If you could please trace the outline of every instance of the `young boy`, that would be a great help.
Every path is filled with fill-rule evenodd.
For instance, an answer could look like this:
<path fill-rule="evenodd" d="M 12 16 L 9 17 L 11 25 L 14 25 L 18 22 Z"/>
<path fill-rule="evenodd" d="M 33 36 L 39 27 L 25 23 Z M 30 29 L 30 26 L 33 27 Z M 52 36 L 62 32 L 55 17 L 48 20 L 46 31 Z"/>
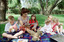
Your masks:
<path fill-rule="evenodd" d="M 2 34 L 3 37 L 10 38 L 17 38 L 19 32 L 17 30 L 19 27 L 17 23 L 16 22 L 16 26 L 15 23 L 14 18 L 13 16 L 9 16 L 8 19 L 9 22 L 5 25 L 5 33 Z M 12 30 L 14 26 L 15 25 L 15 28 L 13 33 Z M 22 30 L 21 32 L 23 32 Z M 11 29 L 11 27 L 12 27 L 12 28 Z M 17 32 L 18 32 L 18 33 L 17 34 Z"/>

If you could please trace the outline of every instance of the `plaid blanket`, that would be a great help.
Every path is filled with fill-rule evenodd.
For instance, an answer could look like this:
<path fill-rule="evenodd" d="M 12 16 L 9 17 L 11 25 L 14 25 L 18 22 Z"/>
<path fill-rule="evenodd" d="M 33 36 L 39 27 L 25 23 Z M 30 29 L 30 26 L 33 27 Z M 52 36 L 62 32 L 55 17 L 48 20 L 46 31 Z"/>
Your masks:
<path fill-rule="evenodd" d="M 22 38 L 20 39 L 28 39 L 28 42 L 50 42 L 50 37 L 52 36 L 48 33 L 45 33 L 45 34 L 41 36 L 39 41 L 33 41 L 32 39 L 32 35 L 31 37 L 29 33 L 24 33 Z M 9 42 L 12 42 L 14 39 L 11 41 Z M 1 42 L 1 41 L 0 40 L 0 42 Z"/>
<path fill-rule="evenodd" d="M 26 33 L 22 35 L 24 36 L 20 39 L 28 39 L 28 42 L 50 42 L 50 39 L 49 39 L 51 35 L 47 33 L 46 33 L 43 35 L 41 37 L 39 41 L 33 41 L 32 39 L 32 35 L 31 37 L 29 33 Z"/>

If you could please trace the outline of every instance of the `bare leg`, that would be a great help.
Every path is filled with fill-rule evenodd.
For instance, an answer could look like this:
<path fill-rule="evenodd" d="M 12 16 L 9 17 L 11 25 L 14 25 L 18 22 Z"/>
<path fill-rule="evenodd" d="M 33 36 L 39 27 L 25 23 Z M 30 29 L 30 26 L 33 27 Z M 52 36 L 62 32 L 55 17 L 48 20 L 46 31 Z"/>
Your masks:
<path fill-rule="evenodd" d="M 33 31 L 29 29 L 26 29 L 26 31 L 30 34 L 31 34 L 32 37 L 36 32 Z"/>
<path fill-rule="evenodd" d="M 6 33 L 3 33 L 2 35 L 3 37 L 12 38 L 18 38 L 16 37 Z"/>
<path fill-rule="evenodd" d="M 19 32 L 14 35 L 16 37 L 22 34 L 24 32 L 22 31 Z"/>
<path fill-rule="evenodd" d="M 39 39 L 39 34 L 38 33 L 33 31 L 29 29 L 27 29 L 27 32 L 31 34 L 31 36 L 33 36 L 32 40 L 35 41 Z"/>

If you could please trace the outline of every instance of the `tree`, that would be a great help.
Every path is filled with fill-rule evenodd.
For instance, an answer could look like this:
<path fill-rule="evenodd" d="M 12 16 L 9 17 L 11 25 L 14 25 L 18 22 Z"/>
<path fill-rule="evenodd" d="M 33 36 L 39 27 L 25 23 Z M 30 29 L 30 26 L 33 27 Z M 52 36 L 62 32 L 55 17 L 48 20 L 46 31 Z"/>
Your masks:
<path fill-rule="evenodd" d="M 51 14 L 52 10 L 63 0 L 39 0 L 42 10 L 43 14 L 47 15 Z M 52 2 L 52 3 L 51 4 L 51 2 Z M 44 4 L 45 4 L 45 5 L 44 6 Z"/>
<path fill-rule="evenodd" d="M 20 13 L 21 5 L 20 0 L 8 0 L 8 8 L 7 12 L 8 14 L 12 13 L 19 14 Z"/>
<path fill-rule="evenodd" d="M 4 20 L 2 21 L 6 20 L 6 14 L 7 4 L 7 0 L 0 0 L 0 20 Z"/>
<path fill-rule="evenodd" d="M 64 0 L 61 0 L 63 1 L 59 3 L 58 8 L 60 9 L 64 9 Z"/>
<path fill-rule="evenodd" d="M 8 0 L 8 7 L 11 8 L 15 8 L 17 5 L 19 0 Z"/>

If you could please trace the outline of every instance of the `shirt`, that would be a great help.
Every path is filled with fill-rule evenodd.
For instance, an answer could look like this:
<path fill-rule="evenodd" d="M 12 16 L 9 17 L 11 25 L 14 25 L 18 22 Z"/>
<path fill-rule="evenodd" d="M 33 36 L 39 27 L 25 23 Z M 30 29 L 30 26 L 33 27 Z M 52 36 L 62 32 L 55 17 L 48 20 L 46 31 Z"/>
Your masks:
<path fill-rule="evenodd" d="M 38 21 L 36 20 L 36 24 L 35 21 L 34 20 L 30 21 L 32 20 L 29 21 L 30 24 L 34 24 L 36 25 L 37 24 L 38 27 Z M 35 25 L 31 25 L 31 27 L 33 26 Z"/>
<path fill-rule="evenodd" d="M 9 24 L 11 23 L 9 21 L 5 26 L 5 30 L 6 32 L 9 31 L 10 26 L 13 26 L 15 23 L 15 21 L 13 25 Z M 18 24 L 16 24 L 17 26 L 17 28 L 19 28 Z"/>
<path fill-rule="evenodd" d="M 51 23 L 47 25 L 45 23 L 44 27 L 43 27 L 39 30 L 44 32 L 45 31 L 51 31 L 52 33 L 53 30 L 52 29 Z M 46 29 L 47 30 L 45 30 L 45 29 Z"/>
<path fill-rule="evenodd" d="M 21 15 L 20 17 L 19 15 L 18 20 L 20 20 L 24 23 L 23 24 L 27 23 L 28 20 L 29 22 L 29 16 L 27 16 L 26 20 L 23 20 Z"/>

